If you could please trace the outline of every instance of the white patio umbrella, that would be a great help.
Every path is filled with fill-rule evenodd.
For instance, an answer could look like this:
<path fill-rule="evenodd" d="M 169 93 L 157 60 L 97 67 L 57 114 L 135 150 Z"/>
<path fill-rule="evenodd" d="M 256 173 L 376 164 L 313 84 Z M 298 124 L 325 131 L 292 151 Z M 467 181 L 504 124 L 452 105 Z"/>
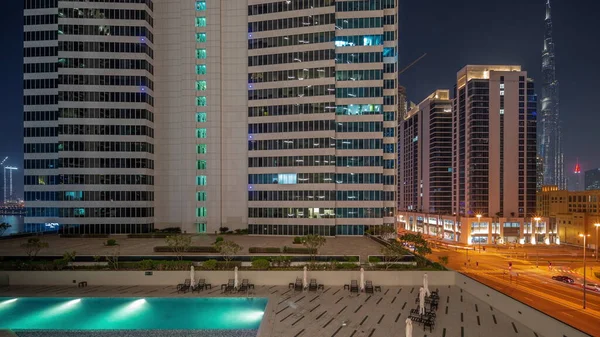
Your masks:
<path fill-rule="evenodd" d="M 308 275 L 307 268 L 308 267 L 304 266 L 303 271 L 303 287 L 305 290 L 308 286 Z"/>
<path fill-rule="evenodd" d="M 194 267 L 192 264 L 190 271 L 190 279 L 191 283 L 190 283 L 193 287 L 195 284 L 195 272 Z"/>
<path fill-rule="evenodd" d="M 406 323 L 405 334 L 406 337 L 411 337 L 413 336 L 412 331 L 413 333 L 412 320 L 409 318 L 407 318 L 405 322 Z"/>
<path fill-rule="evenodd" d="M 237 265 L 234 269 L 234 286 L 237 290 L 239 284 L 238 269 Z"/>
<path fill-rule="evenodd" d="M 364 273 L 364 268 L 361 267 L 360 272 L 360 288 L 361 292 L 364 291 L 365 286 Z"/>
<path fill-rule="evenodd" d="M 424 273 L 423 278 L 423 287 L 427 296 L 430 296 L 430 291 L 428 287 L 428 274 L 426 273 Z"/>
<path fill-rule="evenodd" d="M 425 291 L 423 287 L 422 286 L 419 290 L 419 305 L 420 303 L 419 310 L 419 314 L 423 315 L 424 313 L 425 315 Z"/>

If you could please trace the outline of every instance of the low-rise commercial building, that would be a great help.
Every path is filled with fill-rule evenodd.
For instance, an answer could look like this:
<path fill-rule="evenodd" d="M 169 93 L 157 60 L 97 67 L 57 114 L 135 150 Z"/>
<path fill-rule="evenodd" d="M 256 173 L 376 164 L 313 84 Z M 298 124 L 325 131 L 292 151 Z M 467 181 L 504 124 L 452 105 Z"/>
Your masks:
<path fill-rule="evenodd" d="M 556 186 L 543 186 L 541 191 L 537 197 L 537 206 L 540 216 L 548 217 L 552 228 L 557 228 L 557 236 L 562 243 L 583 244 L 583 240 L 578 234 L 586 233 L 591 235 L 587 241 L 592 247 L 596 242 L 596 229 L 594 225 L 600 223 L 600 190 L 576 191 L 561 190 Z"/>

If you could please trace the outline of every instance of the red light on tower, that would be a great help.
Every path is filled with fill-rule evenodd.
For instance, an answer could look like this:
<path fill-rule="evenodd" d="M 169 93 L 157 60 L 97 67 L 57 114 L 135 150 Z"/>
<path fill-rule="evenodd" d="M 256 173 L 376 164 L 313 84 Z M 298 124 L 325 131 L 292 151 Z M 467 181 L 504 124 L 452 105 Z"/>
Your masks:
<path fill-rule="evenodd" d="M 581 171 L 579 163 L 577 163 L 575 167 L 574 173 L 579 174 L 581 173 Z"/>

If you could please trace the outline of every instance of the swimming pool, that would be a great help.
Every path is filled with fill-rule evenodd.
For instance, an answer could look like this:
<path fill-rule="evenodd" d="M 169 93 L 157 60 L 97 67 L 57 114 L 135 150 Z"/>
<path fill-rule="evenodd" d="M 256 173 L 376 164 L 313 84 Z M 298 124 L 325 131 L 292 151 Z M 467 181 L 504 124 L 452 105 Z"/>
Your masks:
<path fill-rule="evenodd" d="M 27 330 L 191 330 L 209 330 L 258 329 L 267 303 L 267 298 L 0 298 L 0 329 Z"/>

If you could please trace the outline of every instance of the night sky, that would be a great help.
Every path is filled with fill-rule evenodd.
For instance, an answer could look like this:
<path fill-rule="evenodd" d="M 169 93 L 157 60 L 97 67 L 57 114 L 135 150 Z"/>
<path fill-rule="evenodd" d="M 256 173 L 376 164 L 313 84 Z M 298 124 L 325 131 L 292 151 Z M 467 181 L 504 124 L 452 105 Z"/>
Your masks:
<path fill-rule="evenodd" d="M 417 103 L 437 88 L 452 89 L 457 71 L 467 64 L 520 64 L 536 82 L 537 92 L 541 95 L 541 52 L 543 45 L 545 0 L 454 0 L 400 0 L 400 45 L 399 49 L 400 69 L 424 53 L 428 55 L 400 77 L 400 84 L 406 86 L 409 99 Z M 600 0 L 552 0 L 554 31 L 554 40 L 556 47 L 557 77 L 560 83 L 560 113 L 563 124 L 563 132 L 566 172 L 572 172 L 578 157 L 583 171 L 600 166 L 600 109 L 597 104 L 600 74 L 600 21 L 596 18 L 600 10 Z M 0 44 L 4 50 L 0 64 L 0 96 L 2 121 L 0 125 L 0 160 L 6 156 L 10 157 L 8 163 L 21 168 L 23 156 L 22 119 L 22 0 L 5 0 L 0 15 Z M 18 196 L 22 196 L 22 184 L 16 184 Z M 17 176 L 17 181 L 22 181 L 22 170 Z"/>

